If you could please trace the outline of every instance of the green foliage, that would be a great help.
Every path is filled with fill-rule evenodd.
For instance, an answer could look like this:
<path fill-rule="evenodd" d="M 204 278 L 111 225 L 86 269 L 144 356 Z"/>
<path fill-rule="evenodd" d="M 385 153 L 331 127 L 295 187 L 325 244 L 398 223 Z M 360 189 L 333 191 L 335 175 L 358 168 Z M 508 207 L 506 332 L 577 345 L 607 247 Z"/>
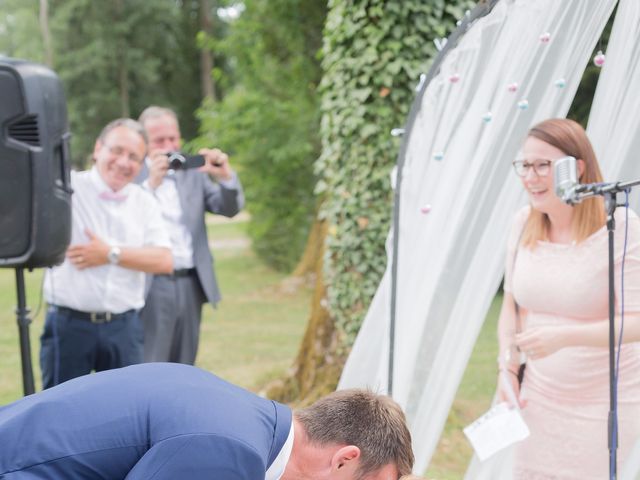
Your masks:
<path fill-rule="evenodd" d="M 350 345 L 360 327 L 362 319 L 384 271 L 386 262 L 384 243 L 389 227 L 392 205 L 389 175 L 397 155 L 399 143 L 390 136 L 390 130 L 403 125 L 415 95 L 414 89 L 420 73 L 426 71 L 426 63 L 436 52 L 432 40 L 451 31 L 456 21 L 473 2 L 465 0 L 455 2 L 412 0 L 331 0 L 325 31 L 323 67 L 326 72 L 321 84 L 322 102 L 321 132 L 323 151 L 316 164 L 316 172 L 320 177 L 315 191 L 324 198 L 321 215 L 330 225 L 326 246 L 325 269 L 329 307 L 343 333 L 346 345 Z"/>
<path fill-rule="evenodd" d="M 0 0 L 0 36 L 0 55 L 16 58 L 26 59 L 40 63 L 44 63 L 44 56 L 42 40 L 39 29 L 38 16 L 38 0 Z"/>
<path fill-rule="evenodd" d="M 199 91 L 198 62 L 194 61 L 195 33 L 179 28 L 183 22 L 177 3 L 172 1 L 148 2 L 141 0 L 105 2 L 95 2 L 87 0 L 60 0 L 52 2 L 51 26 L 55 50 L 55 66 L 65 86 L 73 140 L 72 150 L 76 159 L 86 159 L 101 128 L 112 119 L 122 116 L 136 116 L 150 103 L 161 103 L 191 115 L 200 102 Z M 191 49 L 186 48 L 188 35 L 193 36 Z"/>
<path fill-rule="evenodd" d="M 201 45 L 207 46 L 225 34 L 227 25 L 215 15 L 215 7 L 225 5 L 227 1 L 185 0 L 116 0 L 99 2 L 88 0 L 49 0 L 49 23 L 53 44 L 53 67 L 60 77 L 65 88 L 72 138 L 72 151 L 75 163 L 80 165 L 86 162 L 100 129 L 109 121 L 121 116 L 135 117 L 150 103 L 174 108 L 180 118 L 183 137 L 190 138 L 197 134 L 198 124 L 195 112 L 202 100 L 200 68 Z M 43 41 L 38 18 L 40 2 L 36 0 L 0 0 L 0 11 L 7 14 L 0 17 L 0 54 L 45 63 Z M 202 9 L 208 7 L 212 23 L 210 39 L 200 31 Z M 226 69 L 223 56 L 213 58 L 220 72 Z"/>
<path fill-rule="evenodd" d="M 319 2 L 299 0 L 273 0 L 268 2 L 253 0 L 244 2 L 245 11 L 231 26 L 228 38 L 216 44 L 216 48 L 225 53 L 235 67 L 232 78 L 226 77 L 217 70 L 223 88 L 237 81 L 232 91 L 219 103 L 209 102 L 201 108 L 202 134 L 193 145 L 216 145 L 231 153 L 233 165 L 239 169 L 247 200 L 247 207 L 252 216 L 249 228 L 255 251 L 268 264 L 281 270 L 290 271 L 301 255 L 315 208 L 313 164 L 319 153 L 318 125 L 319 119 L 316 87 L 320 78 L 320 67 L 317 55 L 321 45 L 326 6 Z"/>

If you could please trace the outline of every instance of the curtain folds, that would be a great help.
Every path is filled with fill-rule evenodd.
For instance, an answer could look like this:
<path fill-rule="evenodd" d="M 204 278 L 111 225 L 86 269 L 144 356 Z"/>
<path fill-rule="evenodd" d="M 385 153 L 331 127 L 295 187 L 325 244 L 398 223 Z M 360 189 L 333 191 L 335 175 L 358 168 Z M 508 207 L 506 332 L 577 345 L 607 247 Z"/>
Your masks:
<path fill-rule="evenodd" d="M 504 269 L 505 243 L 512 215 L 527 200 L 511 165 L 530 125 L 549 117 L 565 117 L 591 53 L 615 5 L 615 0 L 503 0 L 486 16 L 476 21 L 446 58 L 422 97 L 411 129 L 405 133 L 406 151 L 400 206 L 396 341 L 393 396 L 405 409 L 412 432 L 416 457 L 415 472 L 424 472 L 435 449 L 458 386 L 486 314 L 500 282 Z M 368 386 L 379 391 L 386 391 L 389 344 L 390 272 L 388 268 L 373 300 L 340 380 L 339 388 Z"/>

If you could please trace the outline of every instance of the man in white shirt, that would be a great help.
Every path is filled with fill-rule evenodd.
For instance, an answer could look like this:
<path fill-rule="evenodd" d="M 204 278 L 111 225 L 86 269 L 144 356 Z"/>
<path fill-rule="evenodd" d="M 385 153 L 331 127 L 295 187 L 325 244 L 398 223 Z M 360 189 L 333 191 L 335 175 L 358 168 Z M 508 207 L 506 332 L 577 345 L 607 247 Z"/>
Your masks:
<path fill-rule="evenodd" d="M 202 305 L 208 301 L 214 306 L 221 299 L 213 266 L 213 259 L 209 246 L 205 221 L 206 212 L 232 217 L 244 206 L 243 190 L 237 176 L 230 166 L 228 156 L 217 149 L 201 149 L 198 153 L 204 156 L 205 163 L 201 168 L 169 170 L 168 153 L 180 151 L 181 137 L 176 114 L 171 110 L 151 105 L 140 114 L 140 121 L 149 136 L 150 152 L 146 164 L 137 180 L 157 198 L 171 238 L 174 272 L 170 275 L 153 275 L 145 306 L 141 313 L 145 333 L 144 359 L 148 362 L 164 361 L 194 364 L 198 347 Z"/>
<path fill-rule="evenodd" d="M 131 183 L 140 171 L 147 149 L 146 134 L 139 123 L 130 119 L 118 119 L 105 126 L 94 146 L 94 168 L 81 172 L 72 172 L 71 183 L 74 193 L 72 200 L 72 239 L 63 264 L 46 271 L 44 290 L 49 307 L 42 336 L 40 359 L 44 389 L 88 373 L 131 365 L 142 361 L 143 331 L 138 312 L 144 304 L 145 273 L 167 273 L 173 270 L 169 238 L 155 199 L 141 187 Z"/>

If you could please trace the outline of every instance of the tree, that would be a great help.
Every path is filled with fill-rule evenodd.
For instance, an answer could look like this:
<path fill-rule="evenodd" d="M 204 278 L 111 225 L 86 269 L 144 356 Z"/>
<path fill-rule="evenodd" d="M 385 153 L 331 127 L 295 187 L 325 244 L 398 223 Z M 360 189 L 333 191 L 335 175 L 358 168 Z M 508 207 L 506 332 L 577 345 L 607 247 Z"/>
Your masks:
<path fill-rule="evenodd" d="M 162 98 L 162 66 L 178 54 L 174 46 L 176 22 L 179 12 L 172 2 L 150 2 L 117 0 L 113 2 L 92 2 L 85 0 L 58 0 L 51 3 L 51 24 L 56 56 L 56 70 L 65 85 L 71 129 L 73 133 L 73 151 L 75 159 L 87 157 L 102 126 L 114 118 L 134 115 L 149 102 Z"/>
<path fill-rule="evenodd" d="M 39 30 L 38 7 L 38 0 L 0 0 L 0 12 L 4 12 L 0 17 L 0 55 L 28 60 L 40 63 L 45 62 L 42 37 L 33 34 Z"/>
<path fill-rule="evenodd" d="M 40 0 L 39 13 L 39 23 L 43 41 L 43 45 L 46 63 L 49 67 L 53 67 L 53 49 L 49 25 L 49 21 L 48 0 Z"/>
<path fill-rule="evenodd" d="M 49 0 L 51 14 L 50 23 L 56 60 L 55 68 L 62 80 L 66 91 L 71 128 L 73 135 L 72 151 L 76 160 L 85 160 L 91 151 L 96 135 L 108 121 L 121 116 L 137 116 L 147 105 L 156 104 L 174 108 L 180 119 L 183 136 L 190 138 L 197 134 L 198 124 L 195 112 L 202 102 L 201 78 L 210 76 L 210 67 L 205 64 L 206 74 L 201 75 L 201 51 L 198 37 L 204 16 L 211 20 L 211 29 L 216 30 L 215 2 L 204 0 L 160 0 L 153 2 L 142 0 L 114 0 L 110 2 L 93 2 L 89 0 Z M 211 57 L 211 51 L 202 57 Z"/>
<path fill-rule="evenodd" d="M 215 99 L 215 87 L 212 76 L 213 70 L 213 56 L 211 50 L 208 48 L 201 48 L 200 58 L 201 92 L 203 98 Z M 208 39 L 213 37 L 213 29 L 210 11 L 210 5 L 208 0 L 201 0 L 200 7 L 200 18 L 201 34 L 205 35 Z"/>
<path fill-rule="evenodd" d="M 244 1 L 245 11 L 231 25 L 228 38 L 216 46 L 228 57 L 235 67 L 232 76 L 222 76 L 219 69 L 215 70 L 219 79 L 218 88 L 225 86 L 223 79 L 230 78 L 236 84 L 220 103 L 207 102 L 201 110 L 202 135 L 196 143 L 202 145 L 216 144 L 233 155 L 233 162 L 240 170 L 251 218 L 249 230 L 256 253 L 270 265 L 282 270 L 292 270 L 302 251 L 315 208 L 313 163 L 319 152 L 319 106 L 316 89 L 320 79 L 320 63 L 317 56 L 321 43 L 326 7 L 322 2 L 299 0 Z"/>
<path fill-rule="evenodd" d="M 400 145 L 390 136 L 391 129 L 403 125 L 412 102 L 419 73 L 426 71 L 426 63 L 435 53 L 432 39 L 446 35 L 472 2 L 462 0 L 457 2 L 409 0 L 331 0 L 324 34 L 321 125 L 322 153 L 315 164 L 319 179 L 316 190 L 323 200 L 318 221 L 325 224 L 316 230 L 321 236 L 316 263 L 319 277 L 310 320 L 291 377 L 269 392 L 285 400 L 301 398 L 306 402 L 335 388 L 344 361 L 383 273 L 386 262 L 384 243 L 389 227 L 392 204 L 389 176 Z"/>

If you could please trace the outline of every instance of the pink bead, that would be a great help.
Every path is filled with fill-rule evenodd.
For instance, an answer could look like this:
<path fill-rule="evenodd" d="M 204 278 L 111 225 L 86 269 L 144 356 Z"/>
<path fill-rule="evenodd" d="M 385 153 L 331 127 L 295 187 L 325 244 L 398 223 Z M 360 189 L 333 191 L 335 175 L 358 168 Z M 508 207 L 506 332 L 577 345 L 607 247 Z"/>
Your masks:
<path fill-rule="evenodd" d="M 518 89 L 518 83 L 514 82 L 512 83 L 511 83 L 507 86 L 507 90 L 512 93 L 516 92 Z"/>
<path fill-rule="evenodd" d="M 551 38 L 551 34 L 548 32 L 544 32 L 546 33 L 541 34 L 539 38 L 542 43 L 547 43 L 549 42 Z"/>
<path fill-rule="evenodd" d="M 458 73 L 454 73 L 449 77 L 449 81 L 452 83 L 456 83 L 460 80 L 460 76 Z"/>
<path fill-rule="evenodd" d="M 420 208 L 421 213 L 423 214 L 427 214 L 431 211 L 432 207 L 430 204 L 426 204 Z"/>
<path fill-rule="evenodd" d="M 595 66 L 596 65 L 597 67 L 601 67 L 604 65 L 605 61 L 605 56 L 602 51 L 598 51 L 593 60 Z"/>

